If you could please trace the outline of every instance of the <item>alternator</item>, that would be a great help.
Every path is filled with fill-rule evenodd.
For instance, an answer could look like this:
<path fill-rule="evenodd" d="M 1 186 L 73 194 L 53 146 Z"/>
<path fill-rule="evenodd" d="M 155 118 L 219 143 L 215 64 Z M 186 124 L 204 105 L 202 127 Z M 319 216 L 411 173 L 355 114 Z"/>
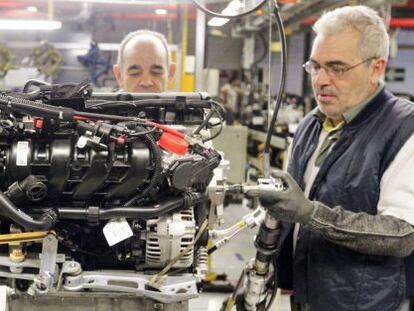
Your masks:
<path fill-rule="evenodd" d="M 168 264 L 171 260 L 187 247 L 189 244 L 193 243 L 196 231 L 193 209 L 188 209 L 147 220 L 146 228 L 147 232 L 146 243 L 146 253 L 145 260 L 146 266 L 153 268 L 161 268 Z M 192 247 L 191 250 L 182 256 L 173 267 L 180 268 L 189 267 L 193 263 L 194 251 Z"/>

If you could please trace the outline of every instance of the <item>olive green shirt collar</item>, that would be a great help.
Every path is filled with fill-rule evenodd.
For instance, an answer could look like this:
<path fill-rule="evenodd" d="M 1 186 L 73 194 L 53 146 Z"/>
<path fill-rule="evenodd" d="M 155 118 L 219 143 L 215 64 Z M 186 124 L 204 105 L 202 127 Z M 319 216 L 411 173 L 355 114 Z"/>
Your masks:
<path fill-rule="evenodd" d="M 380 79 L 378 85 L 377 89 L 373 95 L 372 95 L 361 104 L 348 110 L 343 113 L 343 117 L 346 124 L 351 122 L 366 106 L 370 101 L 380 93 L 385 86 L 385 83 L 381 80 Z M 326 117 L 319 108 L 316 108 L 314 114 L 321 123 L 323 123 L 326 118 Z"/>

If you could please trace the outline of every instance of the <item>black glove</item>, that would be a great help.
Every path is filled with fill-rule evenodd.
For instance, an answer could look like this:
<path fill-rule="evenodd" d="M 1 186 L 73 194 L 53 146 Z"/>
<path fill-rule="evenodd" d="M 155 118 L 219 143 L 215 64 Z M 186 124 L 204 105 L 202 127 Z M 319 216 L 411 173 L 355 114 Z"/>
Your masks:
<path fill-rule="evenodd" d="M 278 170 L 273 173 L 274 177 L 282 180 L 286 185 L 285 190 L 281 191 L 267 191 L 259 194 L 260 202 L 275 219 L 289 222 L 305 224 L 309 221 L 314 213 L 316 206 L 308 199 L 292 177 L 288 174 Z"/>

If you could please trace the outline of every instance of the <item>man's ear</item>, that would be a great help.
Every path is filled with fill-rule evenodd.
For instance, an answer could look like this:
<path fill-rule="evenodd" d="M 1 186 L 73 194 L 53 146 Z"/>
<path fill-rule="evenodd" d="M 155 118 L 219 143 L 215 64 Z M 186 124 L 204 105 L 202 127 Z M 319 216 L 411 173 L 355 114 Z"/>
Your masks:
<path fill-rule="evenodd" d="M 169 83 L 173 80 L 175 75 L 176 69 L 176 65 L 175 63 L 171 63 L 169 66 L 168 79 Z"/>
<path fill-rule="evenodd" d="M 384 58 L 379 58 L 374 60 L 373 68 L 372 81 L 370 82 L 375 83 L 377 83 L 379 79 L 381 79 L 383 76 L 385 72 L 387 64 L 387 60 Z"/>
<path fill-rule="evenodd" d="M 121 83 L 122 79 L 121 78 L 121 72 L 120 68 L 118 64 L 114 64 L 112 69 L 113 71 L 113 73 L 117 81 L 119 87 L 121 88 Z"/>

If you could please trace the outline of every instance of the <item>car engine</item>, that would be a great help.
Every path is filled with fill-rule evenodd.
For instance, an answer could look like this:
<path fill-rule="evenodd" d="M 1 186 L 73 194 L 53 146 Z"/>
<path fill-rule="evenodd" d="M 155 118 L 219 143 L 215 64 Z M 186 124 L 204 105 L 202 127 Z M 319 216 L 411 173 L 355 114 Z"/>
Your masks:
<path fill-rule="evenodd" d="M 102 291 L 131 293 L 167 303 L 191 298 L 197 295 L 197 287 L 206 271 L 208 231 L 207 226 L 210 210 L 208 188 L 214 176 L 213 170 L 225 169 L 220 165 L 221 156 L 209 143 L 211 133 L 222 127 L 223 108 L 204 93 L 163 93 L 159 94 L 117 93 L 93 94 L 89 83 L 52 85 L 35 80 L 29 80 L 21 93 L 3 92 L 0 98 L 0 281 L 15 291 L 33 296 L 65 292 Z"/>

